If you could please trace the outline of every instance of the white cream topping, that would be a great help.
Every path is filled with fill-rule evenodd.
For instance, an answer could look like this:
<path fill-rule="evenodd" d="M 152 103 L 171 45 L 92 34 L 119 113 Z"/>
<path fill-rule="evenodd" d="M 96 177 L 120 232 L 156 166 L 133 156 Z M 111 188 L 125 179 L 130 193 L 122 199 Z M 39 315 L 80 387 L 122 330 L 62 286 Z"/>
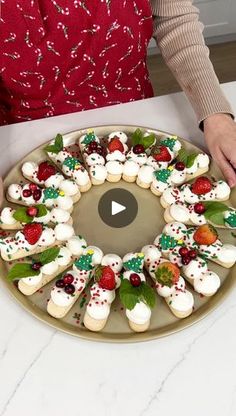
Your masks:
<path fill-rule="evenodd" d="M 221 284 L 219 276 L 215 273 L 211 271 L 208 271 L 208 272 L 198 278 L 194 279 L 194 288 L 197 292 L 205 295 L 208 296 L 214 295 L 217 291 Z"/>
<path fill-rule="evenodd" d="M 144 324 L 150 320 L 151 314 L 151 310 L 144 302 L 140 301 L 141 302 L 138 302 L 132 310 L 130 310 L 126 309 L 126 315 L 128 319 L 138 325 L 140 325 Z"/>
<path fill-rule="evenodd" d="M 104 266 L 110 266 L 115 273 L 119 273 L 122 269 L 123 263 L 121 258 L 117 254 L 113 254 L 114 253 L 110 254 L 106 254 L 105 256 L 103 256 L 101 263 Z"/>
<path fill-rule="evenodd" d="M 53 200 L 53 205 L 50 206 L 53 206 L 56 204 L 56 206 L 57 206 L 63 210 L 71 210 L 73 206 L 73 201 L 71 197 L 66 195 L 64 196 L 57 196 L 59 197 L 55 199 L 57 200 Z M 49 202 L 50 200 L 49 198 L 47 201 L 46 199 L 46 205 L 48 200 Z"/>
<path fill-rule="evenodd" d="M 116 160 L 122 162 L 124 162 L 126 159 L 125 153 L 120 152 L 122 151 L 116 150 L 112 152 L 107 154 L 106 159 L 108 161 L 112 161 Z"/>
<path fill-rule="evenodd" d="M 73 256 L 79 256 L 83 254 L 87 246 L 85 239 L 80 236 L 73 236 L 67 241 L 66 246 L 69 250 Z"/>
<path fill-rule="evenodd" d="M 58 306 L 65 307 L 71 305 L 71 302 L 72 304 L 74 300 L 74 296 L 72 296 L 64 291 L 64 288 L 57 288 L 56 285 L 52 288 L 51 293 L 51 300 Z M 80 277 L 76 271 L 72 270 L 68 271 L 68 273 L 72 275 L 74 278 L 75 279 L 79 279 Z M 85 281 L 82 285 L 82 283 L 80 283 L 84 288 L 85 284 Z M 81 292 L 83 289 L 80 291 Z"/>
<path fill-rule="evenodd" d="M 176 221 L 185 223 L 188 222 L 189 218 L 189 211 L 184 205 L 178 204 L 171 204 L 169 210 L 171 217 Z"/>
<path fill-rule="evenodd" d="M 144 183 L 149 184 L 153 181 L 154 176 L 153 175 L 154 169 L 153 167 L 148 165 L 144 165 L 139 169 L 138 176 L 139 180 Z"/>
<path fill-rule="evenodd" d="M 104 157 L 99 154 L 95 153 L 93 153 L 89 155 L 86 158 L 86 162 L 88 166 L 97 165 L 105 165 L 105 161 Z"/>
<path fill-rule="evenodd" d="M 187 229 L 187 227 L 183 224 L 180 222 L 173 222 L 166 224 L 162 232 L 168 235 L 177 239 L 180 239 L 184 237 L 184 233 Z"/>
<path fill-rule="evenodd" d="M 180 171 L 176 170 L 178 169 L 173 169 L 171 173 L 170 178 L 171 184 L 176 185 L 178 185 L 183 184 L 186 179 L 186 170 Z"/>
<path fill-rule="evenodd" d="M 18 231 L 15 235 L 15 240 L 17 243 L 17 247 L 19 248 L 15 251 L 22 250 L 31 250 L 35 248 L 39 243 L 39 240 L 35 245 L 29 244 L 24 235 L 22 231 Z"/>
<path fill-rule="evenodd" d="M 124 270 L 123 277 L 123 278 L 129 280 L 131 275 L 135 273 L 136 274 L 138 274 L 142 282 L 145 282 L 146 280 L 145 275 L 143 273 L 139 273 L 129 270 L 125 271 Z"/>
<path fill-rule="evenodd" d="M 25 278 L 22 278 L 21 281 L 22 281 L 29 286 L 34 286 L 38 284 L 39 284 L 42 279 L 42 270 L 41 268 L 39 275 L 35 276 L 29 276 Z"/>
<path fill-rule="evenodd" d="M 205 261 L 199 257 L 198 257 L 195 259 L 191 260 L 189 264 L 187 265 L 183 265 L 182 269 L 187 278 L 194 279 L 200 277 L 202 274 L 207 272 L 207 265 Z"/>
<path fill-rule="evenodd" d="M 154 261 L 159 260 L 161 256 L 161 253 L 155 245 L 146 245 L 142 247 L 141 252 L 144 253 L 145 257 L 144 258 L 145 265 L 146 263 L 147 265 Z"/>
<path fill-rule="evenodd" d="M 92 258 L 92 262 L 93 266 L 95 266 L 102 263 L 101 262 L 103 257 L 103 253 L 101 249 L 95 246 L 90 245 L 90 246 L 87 247 L 84 254 L 85 254 L 90 250 L 92 250 L 94 252 Z"/>
<path fill-rule="evenodd" d="M 131 160 L 128 160 L 124 163 L 123 168 L 123 174 L 127 176 L 136 177 L 139 171 L 140 167 L 137 163 Z"/>
<path fill-rule="evenodd" d="M 214 188 L 215 194 L 217 199 L 219 200 L 223 200 L 227 198 L 229 198 L 230 194 L 230 188 L 228 184 L 224 181 L 219 181 L 215 184 Z"/>
<path fill-rule="evenodd" d="M 64 179 L 63 175 L 59 174 L 61 173 L 56 173 L 56 174 L 49 177 L 44 183 L 46 188 L 51 187 L 55 188 L 53 189 L 58 189 L 63 181 Z"/>
<path fill-rule="evenodd" d="M 7 237 L 3 239 L 0 239 L 0 251 L 6 255 L 8 256 L 12 256 L 14 254 L 18 251 L 20 247 L 16 244 L 16 240 L 15 239 L 10 237 Z"/>
<path fill-rule="evenodd" d="M 168 304 L 170 304 L 171 308 L 181 312 L 185 312 L 192 309 L 194 304 L 194 299 L 192 293 L 186 290 L 184 292 L 177 290 L 169 297 L 168 298 Z M 170 303 L 171 301 L 171 305 Z"/>
<path fill-rule="evenodd" d="M 217 256 L 220 262 L 225 263 L 232 263 L 236 262 L 236 247 L 230 244 L 223 244 L 220 250 L 219 252 L 218 250 Z"/>
<path fill-rule="evenodd" d="M 197 214 L 194 210 L 194 205 L 189 205 L 188 210 L 189 210 L 189 214 L 190 220 L 194 223 L 192 224 L 199 225 L 206 224 L 207 222 L 204 215 L 202 214 Z"/>
<path fill-rule="evenodd" d="M 191 190 L 190 185 L 187 184 L 182 187 L 181 186 L 181 191 L 183 195 L 184 200 L 189 203 L 191 204 L 195 203 L 199 201 L 199 195 L 194 194 Z"/>
<path fill-rule="evenodd" d="M 59 266 L 65 266 L 69 264 L 71 262 L 72 258 L 72 254 L 68 248 L 66 247 L 61 247 L 58 255 L 56 259 L 57 262 Z"/>
<path fill-rule="evenodd" d="M 144 165 L 147 161 L 147 154 L 145 153 L 135 154 L 132 149 L 126 155 L 127 160 L 131 160 L 139 164 L 140 166 Z"/>
<path fill-rule="evenodd" d="M 80 186 L 84 186 L 87 185 L 90 179 L 89 178 L 88 172 L 84 169 L 78 169 L 73 172 L 73 177 L 78 185 Z"/>
<path fill-rule="evenodd" d="M 33 177 L 35 176 L 35 171 L 37 174 L 38 169 L 38 165 L 34 162 L 25 162 L 22 166 L 22 171 L 23 175 L 34 178 Z"/>
<path fill-rule="evenodd" d="M 67 211 L 60 208 L 53 208 L 50 213 L 51 219 L 52 222 L 57 223 L 67 223 L 69 221 L 70 217 L 70 213 Z"/>
<path fill-rule="evenodd" d="M 169 182 L 163 182 L 156 179 L 154 179 L 152 183 L 152 186 L 156 189 L 161 193 L 163 193 L 169 186 Z"/>
<path fill-rule="evenodd" d="M 112 141 L 110 140 L 116 137 L 120 140 L 123 144 L 127 142 L 128 138 L 126 134 L 124 132 L 120 131 L 117 131 L 110 133 L 108 137 L 108 141 Z"/>
<path fill-rule="evenodd" d="M 65 180 L 63 180 L 60 184 L 60 190 L 64 192 L 66 196 L 73 196 L 77 194 L 78 194 L 79 190 L 78 186 L 75 181 L 67 179 Z"/>
<path fill-rule="evenodd" d="M 167 169 L 168 166 L 168 162 L 160 162 L 156 161 L 154 157 L 150 155 L 149 157 L 148 155 L 147 161 L 147 165 L 151 166 L 156 170 Z"/>
<path fill-rule="evenodd" d="M 13 216 L 15 212 L 16 211 L 9 207 L 5 207 L 1 212 L 1 216 L 0 219 L 2 223 L 8 225 L 12 225 L 17 223 L 17 219 L 16 221 Z"/>
<path fill-rule="evenodd" d="M 98 180 L 99 181 L 105 181 L 105 180 L 107 176 L 107 170 L 105 166 L 101 165 L 92 165 L 89 170 L 90 176 Z"/>
<path fill-rule="evenodd" d="M 209 156 L 205 153 L 202 153 L 198 154 L 198 155 L 196 159 L 199 167 L 200 168 L 207 168 L 209 165 L 210 161 Z"/>
<path fill-rule="evenodd" d="M 43 274 L 48 275 L 52 275 L 56 273 L 58 269 L 58 264 L 57 260 L 55 260 L 42 266 L 41 270 Z"/>
<path fill-rule="evenodd" d="M 8 191 L 7 191 L 9 196 L 13 199 L 18 200 L 21 198 L 22 192 L 22 187 L 20 185 L 16 184 L 12 184 L 8 187 Z"/>
<path fill-rule="evenodd" d="M 184 202 L 184 199 L 181 192 L 180 191 L 177 187 L 172 187 L 170 186 L 164 190 L 163 194 L 163 198 L 166 202 L 166 203 L 170 205 L 178 201 L 180 202 Z"/>
<path fill-rule="evenodd" d="M 74 234 L 74 229 L 71 225 L 67 224 L 57 224 L 54 230 L 56 238 L 56 240 L 61 241 L 68 241 Z"/>
<path fill-rule="evenodd" d="M 122 174 L 123 170 L 123 164 L 121 162 L 115 161 L 110 161 L 106 163 L 106 167 L 109 174 L 119 175 Z"/>
<path fill-rule="evenodd" d="M 43 246 L 48 246 L 52 245 L 55 241 L 56 240 L 55 235 L 55 234 L 54 230 L 49 228 L 45 227 L 41 235 L 41 236 L 36 245 Z"/>

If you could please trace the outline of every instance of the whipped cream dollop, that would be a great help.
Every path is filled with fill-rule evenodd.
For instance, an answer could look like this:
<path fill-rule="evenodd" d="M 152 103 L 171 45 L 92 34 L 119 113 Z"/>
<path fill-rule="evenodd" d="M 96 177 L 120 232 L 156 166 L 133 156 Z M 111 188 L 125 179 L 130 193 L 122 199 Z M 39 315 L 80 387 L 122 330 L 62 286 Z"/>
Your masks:
<path fill-rule="evenodd" d="M 170 186 L 164 190 L 162 196 L 163 200 L 169 205 L 173 204 L 177 202 L 184 202 L 184 199 L 182 193 L 179 188 Z"/>
<path fill-rule="evenodd" d="M 138 302 L 132 310 L 130 310 L 126 309 L 126 315 L 129 320 L 134 323 L 140 325 L 142 325 L 146 323 L 150 320 L 151 316 L 151 310 L 144 302 L 140 301 L 141 302 Z"/>
<path fill-rule="evenodd" d="M 66 293 L 63 288 L 57 288 L 56 285 L 52 288 L 51 293 L 51 300 L 58 306 L 62 307 L 66 307 L 70 305 L 74 302 L 75 297 L 75 293 L 77 295 L 82 292 L 82 291 L 85 286 L 85 279 L 81 279 L 77 272 L 74 270 L 69 270 L 68 273 L 72 275 L 74 278 L 73 284 L 76 288 L 76 292 L 75 292 L 72 297 L 71 295 Z M 83 280 L 83 282 L 80 281 Z"/>
<path fill-rule="evenodd" d="M 26 161 L 22 166 L 22 171 L 23 175 L 29 177 L 33 178 L 37 178 L 37 175 L 38 167 L 37 163 L 30 161 Z"/>
<path fill-rule="evenodd" d="M 155 245 L 146 245 L 142 247 L 141 252 L 144 253 L 145 256 L 144 259 L 145 264 L 148 265 L 152 262 L 159 260 L 161 256 L 161 253 Z"/>
<path fill-rule="evenodd" d="M 123 263 L 121 258 L 117 254 L 109 253 L 105 255 L 104 255 L 102 259 L 101 264 L 104 266 L 110 266 L 115 273 L 119 273 L 122 269 Z"/>
<path fill-rule="evenodd" d="M 142 182 L 146 184 L 151 184 L 152 180 L 153 182 L 154 175 L 153 177 L 154 169 L 152 166 L 148 165 L 144 165 L 140 167 L 138 174 L 138 179 Z"/>
<path fill-rule="evenodd" d="M 172 218 L 176 221 L 185 223 L 189 221 L 190 217 L 188 208 L 186 206 L 179 204 L 173 204 L 171 205 L 170 206 L 169 211 Z"/>
<path fill-rule="evenodd" d="M 107 172 L 110 174 L 119 175 L 121 175 L 123 171 L 123 164 L 121 162 L 117 161 L 110 161 L 106 163 Z"/>
<path fill-rule="evenodd" d="M 78 236 L 74 235 L 67 241 L 66 246 L 69 250 L 73 256 L 79 256 L 83 254 L 87 247 L 87 245 L 86 241 L 82 236 Z"/>
<path fill-rule="evenodd" d="M 124 162 L 126 159 L 125 153 L 118 150 L 116 150 L 107 154 L 106 159 L 108 161 L 112 161 L 116 160 L 122 162 Z"/>
<path fill-rule="evenodd" d="M 118 138 L 124 145 L 127 142 L 128 138 L 127 136 L 124 132 L 120 131 L 116 131 L 111 133 L 110 133 L 108 137 L 108 141 L 110 141 L 115 138 Z"/>
<path fill-rule="evenodd" d="M 219 288 L 221 283 L 220 280 L 219 276 L 215 273 L 211 271 L 208 271 L 203 275 L 195 279 L 194 280 L 193 285 L 194 283 L 194 288 L 197 292 L 202 294 L 206 296 L 211 296 L 215 294 Z"/>
<path fill-rule="evenodd" d="M 63 181 L 64 181 L 64 177 L 60 173 L 56 173 L 56 174 L 49 177 L 44 183 L 46 188 L 51 187 L 55 188 L 53 189 L 58 189 Z"/>
<path fill-rule="evenodd" d="M 60 186 L 60 190 L 64 192 L 66 196 L 73 196 L 79 193 L 79 188 L 75 181 L 73 180 L 67 179 L 62 181 L 61 180 Z"/>
<path fill-rule="evenodd" d="M 130 160 L 128 160 L 124 163 L 123 168 L 123 174 L 130 177 L 136 177 L 138 173 L 140 168 L 139 164 L 134 161 Z"/>
<path fill-rule="evenodd" d="M 75 234 L 74 229 L 71 225 L 67 224 L 57 224 L 54 230 L 56 238 L 56 240 L 61 241 L 67 241 Z"/>
<path fill-rule="evenodd" d="M 97 165 L 105 165 L 105 161 L 104 157 L 99 154 L 95 153 L 93 153 L 89 155 L 86 158 L 86 162 L 88 166 Z"/>
<path fill-rule="evenodd" d="M 105 181 L 107 177 L 107 170 L 105 166 L 101 165 L 92 165 L 89 170 L 90 174 L 90 176 L 94 178 L 99 181 Z"/>
<path fill-rule="evenodd" d="M 23 278 L 20 280 L 26 284 L 26 285 L 30 286 L 34 286 L 40 283 L 42 279 L 43 275 L 42 270 L 42 268 L 37 276 L 29 276 L 25 278 Z"/>
<path fill-rule="evenodd" d="M 187 228 L 183 223 L 175 221 L 167 224 L 164 226 L 163 233 L 168 235 L 176 239 L 182 239 L 184 236 L 187 229 Z"/>
<path fill-rule="evenodd" d="M 1 214 L 0 219 L 3 224 L 9 225 L 13 225 L 17 223 L 17 221 L 13 216 L 15 212 L 16 211 L 9 207 L 5 207 L 1 212 Z"/>
<path fill-rule="evenodd" d="M 218 251 L 217 256 L 219 261 L 223 263 L 235 263 L 236 261 L 236 247 L 230 244 L 223 244 L 220 250 Z"/>
<path fill-rule="evenodd" d="M 147 154 L 145 153 L 136 154 L 133 152 L 133 148 L 131 148 L 131 149 L 127 154 L 126 158 L 128 159 L 126 160 L 131 160 L 135 162 L 139 165 L 141 166 L 145 164 L 146 164 L 147 160 Z"/>
<path fill-rule="evenodd" d="M 192 310 L 194 305 L 194 299 L 192 293 L 187 290 L 185 291 L 181 291 L 177 290 L 167 298 L 167 301 L 170 306 L 177 311 L 182 312 L 186 312 Z"/>
<path fill-rule="evenodd" d="M 110 307 L 115 298 L 115 290 L 108 290 L 100 288 L 98 284 L 96 283 L 94 284 L 93 284 L 90 290 L 91 297 L 88 305 L 86 310 L 89 315 L 94 319 L 98 320 L 102 320 L 106 319 L 109 315 L 110 311 Z"/>
<path fill-rule="evenodd" d="M 207 264 L 204 260 L 199 257 L 195 258 L 197 259 L 192 259 L 188 265 L 183 265 L 182 269 L 186 277 L 192 279 L 199 278 L 200 276 L 208 271 Z"/>

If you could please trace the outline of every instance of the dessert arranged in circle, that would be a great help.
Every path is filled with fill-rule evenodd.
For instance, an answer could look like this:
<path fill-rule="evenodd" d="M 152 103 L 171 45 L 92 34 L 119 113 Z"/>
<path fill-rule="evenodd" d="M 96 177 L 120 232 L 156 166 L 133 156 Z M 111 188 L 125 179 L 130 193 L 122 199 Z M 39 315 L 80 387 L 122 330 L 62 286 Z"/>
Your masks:
<path fill-rule="evenodd" d="M 158 137 L 153 132 L 137 129 L 128 137 L 124 131 L 114 131 L 106 137 L 98 137 L 93 130 L 89 130 L 79 138 L 76 144 L 79 150 L 78 154 L 64 145 L 62 135 L 58 134 L 52 142 L 45 147 L 45 159 L 38 163 L 29 159 L 20 167 L 26 182 L 12 183 L 6 190 L 6 200 L 11 203 L 2 209 L 0 216 L 0 252 L 2 259 L 10 264 L 7 279 L 16 283 L 20 292 L 27 296 L 34 294 L 46 285 L 50 285 L 50 297 L 47 301 L 47 313 L 58 320 L 65 317 L 88 285 L 90 294 L 85 303 L 84 326 L 92 331 L 100 331 L 105 327 L 110 314 L 112 302 L 119 297 L 130 327 L 135 332 L 145 332 L 149 327 L 157 294 L 165 300 L 166 306 L 177 318 L 184 318 L 192 314 L 194 307 L 194 297 L 189 287 L 202 296 L 211 297 L 218 291 L 221 283 L 220 276 L 211 270 L 209 261 L 226 268 L 232 267 L 236 261 L 236 246 L 222 242 L 216 228 L 236 229 L 236 209 L 229 205 L 230 189 L 225 181 L 212 179 L 208 174 L 210 161 L 206 153 L 188 153 L 177 136 Z M 148 189 L 160 199 L 166 224 L 161 234 L 138 252 L 129 252 L 122 258 L 114 253 L 103 253 L 99 247 L 88 245 L 84 238 L 76 234 L 73 225 L 73 207 L 92 186 L 99 186 L 106 181 L 114 183 L 122 180 L 130 183 L 134 182 L 142 188 Z"/>

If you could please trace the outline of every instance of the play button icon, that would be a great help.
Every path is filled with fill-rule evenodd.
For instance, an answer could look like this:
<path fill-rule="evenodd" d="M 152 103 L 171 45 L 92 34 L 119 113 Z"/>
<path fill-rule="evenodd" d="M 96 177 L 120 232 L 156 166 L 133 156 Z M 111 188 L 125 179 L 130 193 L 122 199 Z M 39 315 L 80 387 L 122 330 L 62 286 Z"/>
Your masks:
<path fill-rule="evenodd" d="M 111 227 L 118 228 L 124 227 L 128 225 L 133 222 L 137 214 L 138 210 L 138 206 L 137 201 L 131 192 L 121 188 L 115 188 L 106 192 L 100 199 L 98 206 L 99 215 L 103 222 Z"/>
<path fill-rule="evenodd" d="M 112 201 L 111 213 L 112 217 L 114 215 L 116 215 L 121 212 L 127 209 L 126 208 L 126 207 L 120 204 L 115 201 Z"/>

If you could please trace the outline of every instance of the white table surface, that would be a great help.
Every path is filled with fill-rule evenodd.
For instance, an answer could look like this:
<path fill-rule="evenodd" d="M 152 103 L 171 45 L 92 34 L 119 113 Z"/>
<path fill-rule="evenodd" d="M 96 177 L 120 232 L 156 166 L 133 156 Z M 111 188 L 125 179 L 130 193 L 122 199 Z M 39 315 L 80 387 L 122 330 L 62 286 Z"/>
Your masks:
<path fill-rule="evenodd" d="M 176 415 L 187 416 L 211 415 L 218 416 L 235 416 L 236 409 L 236 288 L 218 308 L 202 321 L 190 328 L 169 337 L 150 342 L 135 344 L 108 344 L 87 342 L 56 331 L 33 318 L 12 300 L 1 283 L 0 291 L 0 416 L 83 416 L 154 416 L 158 414 L 162 416 Z M 8 126 L 0 128 L 0 152 L 1 158 L 0 173 L 5 174 L 14 163 L 35 147 L 54 136 L 58 132 L 66 132 L 91 125 L 112 124 L 140 124 L 172 132 L 191 140 L 196 144 L 203 145 L 203 138 L 197 127 L 194 115 L 183 93 L 171 95 L 123 105 Z M 236 81 L 222 86 L 236 113 Z"/>

